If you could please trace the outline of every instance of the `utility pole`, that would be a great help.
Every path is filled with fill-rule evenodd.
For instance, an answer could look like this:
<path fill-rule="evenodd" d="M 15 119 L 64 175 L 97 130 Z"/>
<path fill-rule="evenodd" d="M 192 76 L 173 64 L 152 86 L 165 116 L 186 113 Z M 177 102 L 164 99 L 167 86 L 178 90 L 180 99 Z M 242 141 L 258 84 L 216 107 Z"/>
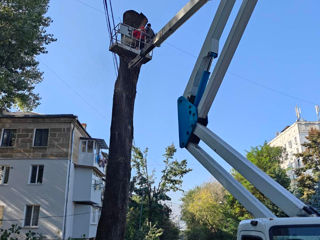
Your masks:
<path fill-rule="evenodd" d="M 106 178 L 103 205 L 97 231 L 96 240 L 120 240 L 124 239 L 129 189 L 129 185 L 131 174 L 131 156 L 133 133 L 133 117 L 137 83 L 141 66 L 141 63 L 133 68 L 129 69 L 127 64 L 134 58 L 123 55 L 119 55 L 120 59 L 120 64 L 117 79 L 115 83 L 113 99 L 112 117 L 110 133 L 109 154 L 109 159 L 106 174 Z M 148 20 L 145 16 L 134 11 L 130 10 L 125 12 L 123 16 L 123 23 L 138 29 L 141 24 L 146 24 Z"/>

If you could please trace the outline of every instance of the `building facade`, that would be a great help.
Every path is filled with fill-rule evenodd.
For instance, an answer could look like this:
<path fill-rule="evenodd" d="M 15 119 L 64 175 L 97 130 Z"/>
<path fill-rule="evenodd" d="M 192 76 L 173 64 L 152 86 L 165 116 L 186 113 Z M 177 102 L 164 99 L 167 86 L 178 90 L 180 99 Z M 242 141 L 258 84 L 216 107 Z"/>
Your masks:
<path fill-rule="evenodd" d="M 13 223 L 22 227 L 23 231 L 32 231 L 40 233 L 46 238 L 50 239 L 89 238 L 95 237 L 101 207 L 106 163 L 106 153 L 101 152 L 108 147 L 103 139 L 92 138 L 75 116 L 66 114 L 58 115 L 42 115 L 30 113 L 9 113 L 0 117 L 0 228 L 9 228 Z"/>
<path fill-rule="evenodd" d="M 318 121 L 313 122 L 300 120 L 292 124 L 292 125 L 285 128 L 279 133 L 277 133 L 276 137 L 269 142 L 269 146 L 278 146 L 283 147 L 286 151 L 286 156 L 281 166 L 286 169 L 287 169 L 290 177 L 293 178 L 292 170 L 301 167 L 303 163 L 300 158 L 296 157 L 295 154 L 304 152 L 304 147 L 301 145 L 307 141 L 306 137 L 308 136 L 309 131 L 313 128 L 320 130 L 320 122 Z"/>

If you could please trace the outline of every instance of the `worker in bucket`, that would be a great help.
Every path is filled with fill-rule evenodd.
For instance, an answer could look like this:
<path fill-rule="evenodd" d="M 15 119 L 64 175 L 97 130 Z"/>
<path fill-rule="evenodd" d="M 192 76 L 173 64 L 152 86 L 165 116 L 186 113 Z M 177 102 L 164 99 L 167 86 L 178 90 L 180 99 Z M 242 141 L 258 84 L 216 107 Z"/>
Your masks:
<path fill-rule="evenodd" d="M 138 49 L 142 49 L 144 46 L 146 39 L 146 30 L 143 24 L 138 27 L 140 28 L 134 30 L 133 32 L 133 36 L 136 40 L 136 48 Z"/>
<path fill-rule="evenodd" d="M 149 43 L 152 41 L 155 35 L 153 29 L 152 31 L 151 25 L 152 24 L 148 23 L 145 29 L 146 33 L 146 42 Z"/>

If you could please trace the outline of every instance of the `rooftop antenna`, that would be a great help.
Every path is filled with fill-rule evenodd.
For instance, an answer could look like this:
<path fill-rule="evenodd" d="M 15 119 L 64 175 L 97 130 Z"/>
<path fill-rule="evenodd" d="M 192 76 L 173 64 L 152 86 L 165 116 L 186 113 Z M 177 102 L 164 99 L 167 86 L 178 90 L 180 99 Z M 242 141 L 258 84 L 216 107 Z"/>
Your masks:
<path fill-rule="evenodd" d="M 295 108 L 297 119 L 297 121 L 300 121 L 302 119 L 301 116 L 301 108 L 297 106 Z"/>
<path fill-rule="evenodd" d="M 320 110 L 319 105 L 315 105 L 315 108 L 317 117 L 317 121 L 320 121 L 320 117 L 319 116 Z"/>

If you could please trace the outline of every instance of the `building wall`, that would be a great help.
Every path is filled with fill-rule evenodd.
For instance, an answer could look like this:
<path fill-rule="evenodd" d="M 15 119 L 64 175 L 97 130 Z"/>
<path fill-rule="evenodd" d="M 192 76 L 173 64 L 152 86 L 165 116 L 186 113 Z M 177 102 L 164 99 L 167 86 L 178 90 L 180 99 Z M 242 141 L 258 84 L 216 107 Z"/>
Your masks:
<path fill-rule="evenodd" d="M 73 229 L 73 233 L 72 237 L 75 238 L 80 238 L 84 236 L 86 237 L 90 237 L 89 234 L 89 227 L 91 212 L 91 207 L 92 206 L 88 205 L 75 204 L 74 209 L 75 207 L 75 212 Z"/>
<path fill-rule="evenodd" d="M 73 149 L 72 159 L 74 163 L 78 163 L 78 162 L 80 151 L 79 152 L 80 146 L 80 137 L 89 137 L 89 136 L 82 128 L 76 127 L 75 126 L 74 132 Z"/>
<path fill-rule="evenodd" d="M 37 119 L 27 118 L 21 119 L 5 118 L 0 120 L 1 138 L 3 129 L 8 128 L 13 129 L 17 129 L 15 143 L 13 147 L 0 147 L 0 159 L 40 159 L 44 158 L 49 159 L 64 159 L 68 158 L 69 154 L 69 150 L 71 137 L 71 123 L 70 119 Z M 49 128 L 48 147 L 33 147 L 34 133 L 36 128 Z"/>
<path fill-rule="evenodd" d="M 307 141 L 306 137 L 308 136 L 309 131 L 313 128 L 320 129 L 320 122 L 315 122 L 297 121 L 277 135 L 274 139 L 269 142 L 270 146 L 279 146 L 285 148 L 287 155 L 284 162 L 282 163 L 282 167 L 288 169 L 293 169 L 303 166 L 301 160 L 294 155 L 300 153 L 304 151 L 304 147 L 301 145 Z"/>
<path fill-rule="evenodd" d="M 10 171 L 9 180 L 7 185 L 0 185 L 0 205 L 4 205 L 4 219 L 2 228 L 7 228 L 11 226 L 11 224 L 17 224 L 23 227 L 24 219 L 24 212 L 27 204 L 34 205 L 40 205 L 40 214 L 38 227 L 32 229 L 33 231 L 42 233 L 52 239 L 61 239 L 62 235 L 62 229 L 64 212 L 68 159 L 60 160 L 47 159 L 41 160 L 11 160 L 0 160 L 0 165 L 8 165 L 11 167 Z M 34 164 L 44 165 L 43 184 L 29 184 L 30 168 Z M 27 231 L 31 228 L 24 228 L 23 231 Z"/>
<path fill-rule="evenodd" d="M 298 125 L 300 137 L 300 142 L 303 143 L 307 141 L 306 137 L 307 137 L 309 132 L 311 129 L 312 128 L 319 130 L 320 130 L 320 122 L 303 122 L 299 124 Z"/>
<path fill-rule="evenodd" d="M 0 147 L 0 165 L 6 165 L 11 167 L 10 172 L 9 181 L 7 185 L 0 185 L 0 206 L 4 205 L 4 220 L 3 224 L 0 228 L 7 228 L 16 223 L 21 226 L 23 226 L 26 205 L 40 205 L 40 211 L 39 226 L 31 230 L 45 235 L 50 239 L 67 239 L 70 237 L 81 237 L 80 232 L 84 229 L 80 227 L 75 233 L 73 231 L 82 225 L 87 227 L 84 233 L 89 237 L 94 237 L 98 223 L 91 223 L 90 218 L 92 211 L 92 207 L 88 202 L 94 203 L 101 206 L 101 193 L 102 189 L 98 191 L 93 189 L 93 180 L 99 176 L 100 181 L 102 176 L 97 169 L 93 167 L 94 163 L 93 155 L 85 161 L 89 163 L 88 166 L 74 167 L 80 156 L 80 137 L 90 137 L 88 133 L 84 129 L 75 118 L 51 118 L 38 117 L 10 118 L 0 118 L 0 144 L 3 129 L 17 129 L 15 143 L 13 147 Z M 34 147 L 33 145 L 35 128 L 49 128 L 48 146 L 44 147 Z M 29 184 L 28 182 L 31 169 L 31 165 L 44 165 L 43 184 Z M 83 204 L 76 204 L 74 194 L 79 193 L 73 189 L 77 186 L 81 191 L 85 191 L 89 194 L 83 200 Z M 77 214 L 82 208 L 86 208 L 87 214 Z M 76 179 L 77 171 L 79 171 L 80 178 Z M 23 231 L 29 231 L 31 228 L 24 228 Z M 99 174 L 95 175 L 96 170 Z"/>
<path fill-rule="evenodd" d="M 101 206 L 102 204 L 101 199 L 103 184 L 103 182 L 100 177 L 96 174 L 92 168 L 90 168 L 76 167 L 74 181 L 73 196 L 73 200 L 77 202 L 91 202 L 95 204 L 96 205 Z M 102 185 L 98 185 L 100 183 Z"/>
<path fill-rule="evenodd" d="M 84 236 L 87 238 L 94 238 L 96 235 L 97 227 L 100 214 L 96 215 L 94 219 L 93 214 L 94 207 L 93 207 L 89 205 L 75 204 L 75 213 L 74 220 L 73 233 L 72 237 L 75 238 L 80 238 Z M 94 221 L 92 220 L 95 219 Z"/>
<path fill-rule="evenodd" d="M 74 219 L 75 209 L 74 210 L 73 197 L 74 180 L 75 170 L 74 165 L 69 159 L 68 163 L 67 176 L 65 184 L 66 186 L 65 198 L 64 213 L 64 217 L 63 221 L 64 225 L 64 229 L 62 229 L 62 232 L 64 232 L 64 238 L 67 239 L 72 236 L 72 231 Z"/>

